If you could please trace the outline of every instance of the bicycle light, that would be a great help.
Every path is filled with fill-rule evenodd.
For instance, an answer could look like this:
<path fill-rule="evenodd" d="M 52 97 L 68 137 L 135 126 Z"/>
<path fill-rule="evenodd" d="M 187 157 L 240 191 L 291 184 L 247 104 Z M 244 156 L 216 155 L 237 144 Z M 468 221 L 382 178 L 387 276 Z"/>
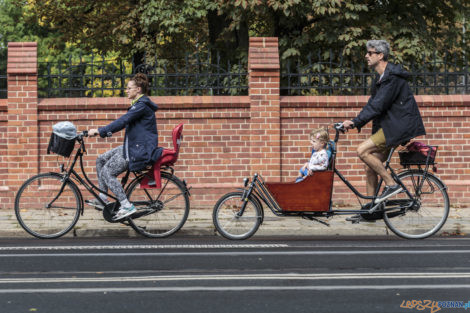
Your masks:
<path fill-rule="evenodd" d="M 244 178 L 244 187 L 247 187 L 248 185 L 249 179 L 248 178 Z"/>

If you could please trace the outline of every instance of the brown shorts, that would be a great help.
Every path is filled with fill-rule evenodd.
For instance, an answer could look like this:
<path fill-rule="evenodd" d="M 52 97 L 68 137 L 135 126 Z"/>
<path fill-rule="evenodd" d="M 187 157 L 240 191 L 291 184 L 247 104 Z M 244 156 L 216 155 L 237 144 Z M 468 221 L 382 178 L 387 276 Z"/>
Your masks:
<path fill-rule="evenodd" d="M 386 144 L 386 139 L 382 128 L 380 128 L 377 132 L 373 134 L 370 138 L 377 148 L 378 148 L 378 152 L 382 153 L 385 157 L 388 157 L 389 153 L 390 153 L 391 147 L 387 147 Z"/>

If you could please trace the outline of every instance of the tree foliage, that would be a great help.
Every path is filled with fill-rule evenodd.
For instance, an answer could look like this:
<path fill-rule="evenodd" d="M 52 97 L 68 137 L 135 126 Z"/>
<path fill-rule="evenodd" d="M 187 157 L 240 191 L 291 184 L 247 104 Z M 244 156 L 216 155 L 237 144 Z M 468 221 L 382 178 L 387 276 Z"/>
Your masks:
<path fill-rule="evenodd" d="M 185 52 L 217 48 L 223 50 L 226 55 L 247 49 L 249 36 L 278 36 L 282 59 L 302 56 L 321 49 L 329 57 L 329 49 L 359 58 L 363 57 L 364 44 L 369 39 L 385 39 L 389 41 L 398 60 L 413 58 L 436 51 L 442 53 L 449 51 L 469 52 L 468 43 L 470 39 L 468 33 L 470 4 L 468 0 L 276 0 L 102 0 L 98 1 L 80 0 L 4 0 L 0 3 L 16 2 L 26 14 L 24 27 L 39 36 L 48 37 L 47 44 L 55 49 L 60 49 L 66 42 L 88 51 L 96 51 L 104 53 L 114 52 L 126 57 L 133 55 L 141 56 L 145 53 L 162 57 L 179 57 Z M 42 30 L 47 30 L 54 35 L 45 35 Z M 14 39 L 14 30 L 7 35 Z M 0 19 L 0 24 L 11 23 Z"/>

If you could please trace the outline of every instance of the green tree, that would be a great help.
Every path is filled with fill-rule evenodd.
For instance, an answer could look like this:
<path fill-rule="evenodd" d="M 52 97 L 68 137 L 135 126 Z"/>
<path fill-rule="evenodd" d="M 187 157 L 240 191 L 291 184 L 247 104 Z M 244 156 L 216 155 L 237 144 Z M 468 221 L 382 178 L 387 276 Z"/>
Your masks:
<path fill-rule="evenodd" d="M 9 42 L 30 41 L 38 43 L 38 54 L 41 59 L 42 56 L 44 61 L 50 61 L 67 58 L 73 55 L 78 55 L 82 49 L 78 46 L 75 46 L 66 41 L 61 40 L 61 32 L 43 23 L 39 23 L 36 18 L 33 10 L 27 1 L 13 0 L 0 0 L 0 48 L 1 58 L 6 60 L 6 48 Z"/>
<path fill-rule="evenodd" d="M 117 51 L 121 56 L 141 55 L 145 52 L 162 56 L 180 56 L 187 50 L 194 51 L 207 48 L 219 48 L 227 53 L 248 47 L 248 36 L 279 36 L 282 58 L 303 55 L 316 49 L 342 51 L 348 54 L 358 54 L 368 38 L 384 38 L 391 42 L 399 58 L 413 57 L 436 50 L 441 51 L 454 51 L 468 49 L 463 43 L 461 21 L 468 15 L 470 4 L 465 0 L 303 0 L 177 0 L 173 1 L 155 0 L 105 0 L 99 1 L 77 0 L 28 0 L 40 24 L 58 31 L 62 34 L 54 39 L 60 42 L 72 42 L 89 51 L 94 50 L 101 52 Z"/>

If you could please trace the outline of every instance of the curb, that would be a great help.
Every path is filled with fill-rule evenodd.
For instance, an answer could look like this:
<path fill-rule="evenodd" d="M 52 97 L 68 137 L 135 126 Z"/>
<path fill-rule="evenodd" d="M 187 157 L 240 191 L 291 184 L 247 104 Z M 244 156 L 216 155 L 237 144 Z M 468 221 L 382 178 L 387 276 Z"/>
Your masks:
<path fill-rule="evenodd" d="M 278 217 L 265 209 L 265 219 L 253 238 L 260 236 L 301 236 L 305 237 L 332 236 L 385 236 L 398 237 L 388 229 L 383 221 L 377 221 L 373 223 L 363 223 L 355 224 L 345 221 L 345 216 L 336 216 L 325 220 L 331 225 L 328 227 L 317 222 L 303 219 L 299 217 Z M 87 209 L 73 230 L 63 237 L 91 238 L 96 237 L 143 237 L 130 227 L 117 223 L 113 224 L 106 222 L 98 211 Z M 184 236 L 220 236 L 212 223 L 212 210 L 206 209 L 192 209 L 187 221 L 181 230 L 175 235 Z M 442 230 L 434 236 L 464 236 L 470 233 L 470 217 L 465 216 L 465 209 L 458 209 L 452 208 L 448 219 Z M 10 211 L 0 211 L 0 238 L 34 238 L 21 228 L 16 219 L 15 214 Z"/>

